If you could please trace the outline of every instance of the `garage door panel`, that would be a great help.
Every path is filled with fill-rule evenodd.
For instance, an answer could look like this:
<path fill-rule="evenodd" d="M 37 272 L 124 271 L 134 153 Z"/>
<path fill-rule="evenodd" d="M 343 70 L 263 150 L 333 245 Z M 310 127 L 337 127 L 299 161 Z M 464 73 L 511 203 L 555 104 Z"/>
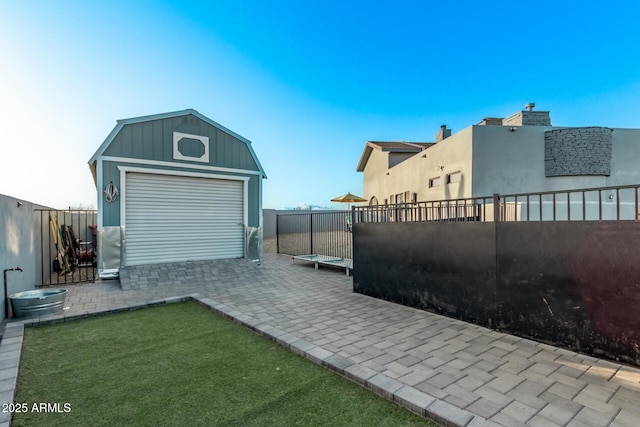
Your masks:
<path fill-rule="evenodd" d="M 244 253 L 244 202 L 242 181 L 187 177 L 134 173 L 126 173 L 125 230 L 125 249 L 126 263 L 130 265 L 163 262 L 243 257 Z"/>
<path fill-rule="evenodd" d="M 142 249 L 147 249 L 150 251 L 166 251 L 166 245 L 180 245 L 183 243 L 179 240 L 170 239 L 166 240 L 154 240 L 146 241 L 143 243 L 137 243 L 135 242 L 129 243 L 128 249 L 133 249 L 137 248 Z M 198 248 L 198 250 L 208 249 L 211 245 L 207 242 L 199 241 L 192 241 L 187 246 L 183 245 L 182 250 L 187 251 L 193 248 Z M 241 245 L 237 241 L 236 236 L 223 236 L 219 241 L 227 243 L 222 249 L 227 249 L 225 248 L 230 245 L 241 249 Z"/>
<path fill-rule="evenodd" d="M 173 232 L 159 232 L 151 228 L 135 232 L 135 236 L 141 236 L 149 239 L 166 240 L 170 239 L 177 240 L 194 239 L 208 241 L 225 236 L 237 236 L 238 232 L 231 230 L 212 233 L 203 232 L 201 229 L 181 229 L 179 233 Z M 130 237 L 132 234 L 130 231 L 126 234 Z M 241 226 L 236 226 L 240 230 Z M 136 239 L 133 240 L 129 238 L 132 242 Z"/>
<path fill-rule="evenodd" d="M 149 245 L 153 243 L 160 245 L 165 242 L 168 244 L 171 243 L 188 243 L 191 245 L 211 245 L 210 240 L 215 239 L 220 241 L 224 240 L 237 241 L 237 233 L 220 233 L 213 236 L 204 236 L 200 233 L 193 231 L 191 232 L 184 233 L 179 236 L 168 235 L 164 236 L 160 236 L 155 233 L 145 233 L 139 234 L 143 239 L 127 240 L 129 247 Z"/>
<path fill-rule="evenodd" d="M 229 221 L 228 217 L 230 214 L 234 214 L 234 216 L 241 217 L 241 213 L 226 209 L 215 210 L 211 209 L 195 209 L 187 211 L 183 209 L 176 209 L 168 208 L 167 210 L 161 213 L 154 211 L 146 213 L 141 212 L 135 215 L 129 215 L 129 219 L 145 219 L 150 221 L 168 219 L 177 219 L 186 217 L 196 220 L 199 218 L 204 219 Z M 235 218 L 234 221 L 238 222 Z"/>
<path fill-rule="evenodd" d="M 149 251 L 149 253 L 154 253 L 167 252 L 161 245 L 157 244 L 141 243 L 143 244 L 136 244 L 132 245 L 130 249 L 137 249 Z M 195 253 L 201 255 L 203 255 L 202 251 L 206 250 L 209 251 L 210 245 L 194 243 L 187 248 L 181 249 L 187 253 Z M 224 240 L 230 245 L 235 245 L 237 250 L 242 248 L 237 244 L 237 240 L 230 238 Z M 227 246 L 219 248 L 221 250 L 227 250 Z M 177 243 L 169 241 L 167 244 Z"/>

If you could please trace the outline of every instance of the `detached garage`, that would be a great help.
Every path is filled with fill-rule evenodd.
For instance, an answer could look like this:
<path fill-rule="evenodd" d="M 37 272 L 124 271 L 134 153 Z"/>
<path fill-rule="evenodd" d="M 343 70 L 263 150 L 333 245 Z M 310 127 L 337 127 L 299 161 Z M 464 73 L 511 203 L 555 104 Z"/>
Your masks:
<path fill-rule="evenodd" d="M 100 277 L 112 277 L 117 275 L 122 266 L 212 259 L 245 258 L 260 260 L 262 243 L 262 179 L 266 177 L 249 141 L 191 109 L 170 113 L 120 120 L 89 162 L 98 191 L 98 261 Z"/>

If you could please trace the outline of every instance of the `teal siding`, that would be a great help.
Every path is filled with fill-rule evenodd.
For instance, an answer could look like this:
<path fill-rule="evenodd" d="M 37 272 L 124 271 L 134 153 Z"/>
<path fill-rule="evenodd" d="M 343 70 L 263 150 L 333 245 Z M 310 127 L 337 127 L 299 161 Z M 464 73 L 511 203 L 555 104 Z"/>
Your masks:
<path fill-rule="evenodd" d="M 253 176 L 249 179 L 247 194 L 248 192 L 248 226 L 253 227 L 260 227 L 260 217 L 262 209 L 259 205 L 260 197 L 259 198 L 260 183 L 261 177 L 257 176 Z"/>
<path fill-rule="evenodd" d="M 105 202 L 103 192 L 105 187 L 112 181 L 117 187 L 119 191 L 121 190 L 120 173 L 117 167 L 117 163 L 104 161 L 103 164 L 103 170 L 102 174 L 103 178 L 103 189 L 98 188 L 99 195 L 103 200 L 102 214 L 103 226 L 120 226 L 120 208 L 121 194 L 114 202 Z"/>
<path fill-rule="evenodd" d="M 106 156 L 121 157 L 150 160 L 193 164 L 193 161 L 173 159 L 173 132 L 178 132 L 209 137 L 209 166 L 258 171 L 259 169 L 246 143 L 207 123 L 192 115 L 182 116 L 124 125 L 122 129 L 102 155 Z M 207 163 L 198 163 L 204 165 Z"/>

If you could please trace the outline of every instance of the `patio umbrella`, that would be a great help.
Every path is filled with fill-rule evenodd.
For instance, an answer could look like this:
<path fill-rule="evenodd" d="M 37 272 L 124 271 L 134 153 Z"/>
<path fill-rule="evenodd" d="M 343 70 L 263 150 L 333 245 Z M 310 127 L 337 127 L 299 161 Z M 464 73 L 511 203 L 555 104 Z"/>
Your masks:
<path fill-rule="evenodd" d="M 349 211 L 350 209 L 350 203 L 367 202 L 368 200 L 359 196 L 350 193 L 345 194 L 330 200 L 333 202 L 340 202 L 344 203 L 345 202 L 349 204 Z"/>

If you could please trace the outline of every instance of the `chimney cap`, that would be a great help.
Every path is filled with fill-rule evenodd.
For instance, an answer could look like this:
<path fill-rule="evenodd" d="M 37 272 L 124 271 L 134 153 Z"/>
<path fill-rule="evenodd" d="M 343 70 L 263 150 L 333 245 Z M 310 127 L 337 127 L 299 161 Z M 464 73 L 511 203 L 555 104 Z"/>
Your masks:
<path fill-rule="evenodd" d="M 525 107 L 528 111 L 532 111 L 535 106 L 535 103 L 534 102 L 530 102 L 526 104 Z"/>
<path fill-rule="evenodd" d="M 442 129 L 446 129 L 447 127 L 447 125 L 445 124 L 443 124 L 439 127 Z"/>

